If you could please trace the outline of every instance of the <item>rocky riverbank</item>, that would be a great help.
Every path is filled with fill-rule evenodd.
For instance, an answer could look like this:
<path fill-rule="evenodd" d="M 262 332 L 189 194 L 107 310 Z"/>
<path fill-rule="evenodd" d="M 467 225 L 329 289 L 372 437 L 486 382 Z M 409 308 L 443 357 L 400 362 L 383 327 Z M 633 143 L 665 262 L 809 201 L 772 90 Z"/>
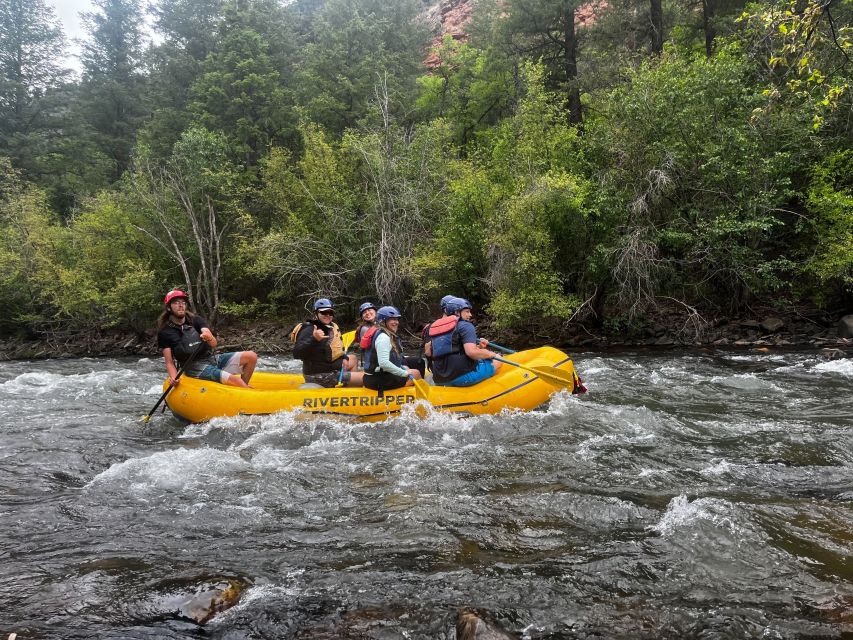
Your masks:
<path fill-rule="evenodd" d="M 579 323 L 557 328 L 546 334 L 496 331 L 484 323 L 480 326 L 480 333 L 501 344 L 520 349 L 547 344 L 559 345 L 567 349 L 598 350 L 602 349 L 703 347 L 722 348 L 810 349 L 823 350 L 834 357 L 853 356 L 853 315 L 831 317 L 824 314 L 768 313 L 732 318 L 699 318 L 673 312 L 659 316 L 641 327 L 597 326 Z M 79 357 L 119 357 L 124 356 L 159 357 L 154 329 L 143 333 L 119 331 L 54 334 L 37 339 L 7 339 L 0 342 L 0 360 L 7 360 Z M 292 325 L 263 320 L 262 322 L 225 324 L 217 329 L 220 351 L 250 349 L 267 355 L 288 355 L 292 351 L 289 336 Z M 408 344 L 413 347 L 417 345 L 416 334 L 409 333 Z"/>

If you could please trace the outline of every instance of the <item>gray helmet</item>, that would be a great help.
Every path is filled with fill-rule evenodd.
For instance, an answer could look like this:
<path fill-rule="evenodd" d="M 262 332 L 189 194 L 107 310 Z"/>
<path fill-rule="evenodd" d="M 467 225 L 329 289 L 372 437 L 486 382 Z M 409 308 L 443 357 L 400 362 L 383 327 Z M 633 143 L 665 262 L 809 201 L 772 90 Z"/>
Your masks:
<path fill-rule="evenodd" d="M 324 298 L 320 298 L 315 301 L 313 305 L 313 309 L 315 312 L 324 309 L 334 309 L 334 305 L 330 299 Z"/>
<path fill-rule="evenodd" d="M 451 314 L 458 314 L 463 310 L 472 308 L 470 302 L 465 299 L 455 297 L 447 303 L 446 308 L 446 313 Z"/>
<path fill-rule="evenodd" d="M 393 318 L 401 318 L 401 315 L 398 309 L 392 306 L 382 306 L 377 312 L 377 316 L 376 318 L 378 322 Z"/>

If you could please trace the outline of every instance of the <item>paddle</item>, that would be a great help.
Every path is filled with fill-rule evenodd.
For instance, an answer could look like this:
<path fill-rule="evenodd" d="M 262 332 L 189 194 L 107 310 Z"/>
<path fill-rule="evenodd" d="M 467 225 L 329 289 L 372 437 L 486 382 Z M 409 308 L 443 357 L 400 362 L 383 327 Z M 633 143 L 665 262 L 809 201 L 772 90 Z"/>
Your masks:
<path fill-rule="evenodd" d="M 492 348 L 497 350 L 509 354 L 513 354 L 518 352 L 513 349 L 508 348 L 489 341 L 488 344 L 488 348 Z"/>
<path fill-rule="evenodd" d="M 408 376 L 412 379 L 415 391 L 415 395 L 417 399 L 422 400 L 429 402 L 430 387 L 424 380 L 415 378 L 412 376 Z"/>
<path fill-rule="evenodd" d="M 151 417 L 170 392 L 175 386 L 170 382 L 169 387 L 165 390 L 149 413 L 141 418 L 141 422 L 145 424 L 149 422 Z M 186 368 L 195 358 L 204 346 L 206 342 L 202 340 L 191 355 L 184 363 L 177 373 L 175 380 L 178 380 L 183 374 Z"/>
<path fill-rule="evenodd" d="M 575 381 L 571 373 L 550 367 L 538 366 L 532 367 L 524 365 L 499 357 L 495 357 L 494 359 L 503 363 L 511 365 L 530 372 L 538 376 L 544 381 L 559 387 L 574 389 Z"/>
<path fill-rule="evenodd" d="M 356 331 L 354 330 L 346 333 L 342 334 L 341 338 L 343 345 L 344 351 L 347 351 L 354 340 L 355 339 Z"/>
<path fill-rule="evenodd" d="M 347 359 L 348 358 L 344 357 L 339 374 L 338 383 L 337 381 L 336 387 L 343 387 L 344 385 L 343 381 L 343 377 L 345 370 Z"/>

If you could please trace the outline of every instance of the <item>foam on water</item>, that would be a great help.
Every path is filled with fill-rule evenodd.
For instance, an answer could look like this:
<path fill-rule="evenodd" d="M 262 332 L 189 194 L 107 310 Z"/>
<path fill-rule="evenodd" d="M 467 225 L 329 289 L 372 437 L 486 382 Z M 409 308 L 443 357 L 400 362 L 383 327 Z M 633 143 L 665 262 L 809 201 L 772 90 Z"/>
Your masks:
<path fill-rule="evenodd" d="M 699 498 L 691 502 L 684 493 L 671 499 L 666 511 L 657 524 L 650 528 L 663 536 L 680 535 L 683 530 L 693 527 L 698 521 L 710 521 L 714 526 L 728 531 L 733 534 L 746 534 L 741 525 L 735 522 L 733 515 L 733 504 L 725 500 L 714 498 Z"/>
<path fill-rule="evenodd" d="M 749 372 L 744 374 L 736 374 L 732 376 L 714 376 L 709 379 L 710 383 L 720 384 L 743 391 L 753 391 L 757 392 L 769 390 L 779 392 L 784 392 L 784 389 L 769 381 L 760 378 L 755 374 Z"/>
<path fill-rule="evenodd" d="M 144 395 L 150 393 L 142 388 L 143 382 L 137 372 L 127 369 L 104 369 L 86 373 L 66 375 L 48 372 L 31 372 L 23 373 L 12 379 L 0 384 L 0 392 L 16 395 L 52 395 L 66 391 L 77 398 L 103 394 L 104 390 L 118 394 Z"/>
<path fill-rule="evenodd" d="M 236 474 L 249 470 L 251 466 L 234 452 L 206 448 L 198 449 L 185 449 L 181 448 L 155 453 L 145 458 L 134 458 L 113 465 L 93 478 L 83 490 L 104 490 L 116 492 L 128 491 L 138 496 L 167 491 L 180 491 L 187 492 L 213 484 L 232 480 Z"/>
<path fill-rule="evenodd" d="M 849 377 L 853 377 L 853 359 L 840 359 L 820 363 L 815 366 L 814 370 L 824 373 L 837 373 Z"/>

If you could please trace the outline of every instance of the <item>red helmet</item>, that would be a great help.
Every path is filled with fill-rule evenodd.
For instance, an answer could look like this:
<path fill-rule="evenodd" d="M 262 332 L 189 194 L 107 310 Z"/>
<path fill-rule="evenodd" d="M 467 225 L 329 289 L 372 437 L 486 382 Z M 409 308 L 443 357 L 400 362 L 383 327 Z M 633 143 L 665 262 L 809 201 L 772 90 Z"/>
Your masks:
<path fill-rule="evenodd" d="M 167 293 L 164 299 L 164 303 L 167 308 L 174 299 L 181 298 L 185 299 L 187 302 L 189 301 L 188 296 L 185 292 L 176 289 L 171 291 Z"/>

